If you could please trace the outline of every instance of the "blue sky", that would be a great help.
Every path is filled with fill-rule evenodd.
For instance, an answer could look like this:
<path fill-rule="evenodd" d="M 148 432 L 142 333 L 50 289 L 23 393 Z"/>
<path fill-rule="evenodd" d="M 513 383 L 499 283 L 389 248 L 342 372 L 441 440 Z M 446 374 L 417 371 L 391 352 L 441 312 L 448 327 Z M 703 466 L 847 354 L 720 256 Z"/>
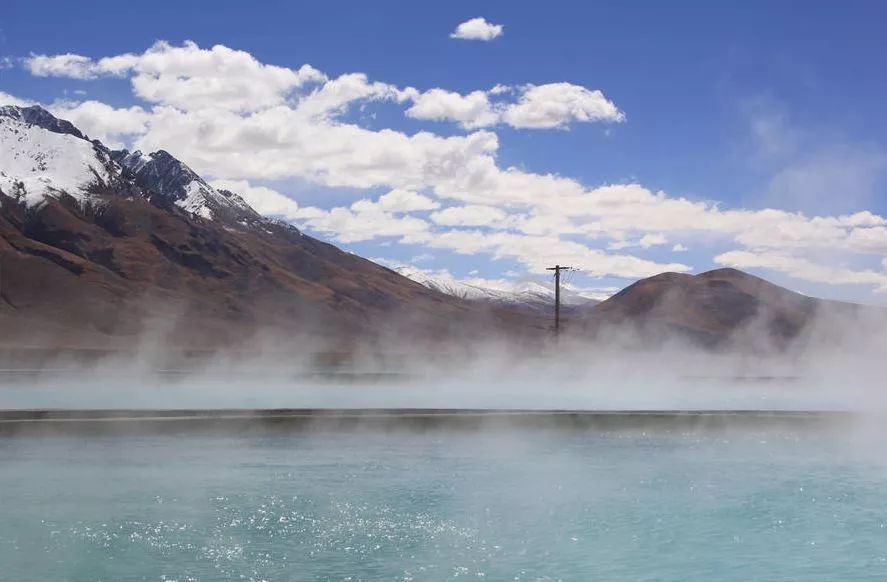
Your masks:
<path fill-rule="evenodd" d="M 8 60 L 0 72 L 0 91 L 18 99 L 52 105 L 97 137 L 105 131 L 117 143 L 165 147 L 213 179 L 274 190 L 252 192 L 253 197 L 282 195 L 294 199 L 302 209 L 285 215 L 308 231 L 364 255 L 403 263 L 419 257 L 419 266 L 463 278 L 508 280 L 545 277 L 529 255 L 543 248 L 552 260 L 563 240 L 563 262 L 580 262 L 584 273 L 576 282 L 584 287 L 613 287 L 668 267 L 695 272 L 725 265 L 738 266 L 807 293 L 881 303 L 885 301 L 887 233 L 879 217 L 887 215 L 887 162 L 884 58 L 887 51 L 887 6 L 880 2 L 549 2 L 544 4 L 507 2 L 390 2 L 262 3 L 261 9 L 238 2 L 191 3 L 43 2 L 36 11 L 32 2 L 10 1 L 0 16 L 0 54 Z M 325 77 L 279 94 L 289 108 L 343 74 L 356 73 L 395 89 L 365 94 L 323 114 L 322 124 L 409 136 L 426 131 L 441 139 L 489 133 L 497 145 L 490 155 L 499 171 L 512 167 L 522 172 L 520 185 L 539 198 L 554 197 L 544 208 L 508 192 L 510 181 L 476 191 L 424 175 L 403 182 L 395 166 L 360 177 L 362 158 L 382 148 L 376 134 L 335 153 L 336 164 L 323 166 L 328 147 L 307 154 L 298 137 L 286 136 L 279 156 L 319 156 L 309 167 L 285 172 L 268 164 L 232 171 L 231 143 L 212 142 L 200 151 L 198 137 L 182 135 L 152 117 L 158 108 L 179 108 L 188 119 L 209 119 L 214 99 L 182 103 L 183 95 L 155 70 L 156 87 L 137 89 L 142 64 L 120 72 L 34 68 L 31 56 L 81 55 L 94 63 L 105 57 L 145 54 L 160 39 L 179 49 L 188 40 L 204 55 L 218 44 L 255 59 L 260 87 L 267 64 L 295 71 L 307 63 Z M 527 98 L 527 84 L 542 87 L 557 83 L 595 92 L 624 115 L 624 122 L 611 114 L 589 122 L 568 114 L 555 130 L 501 121 L 468 127 L 454 119 L 415 118 L 405 114 L 420 95 L 436 87 L 461 97 L 502 84 L 512 92 L 485 97 L 503 108 Z M 410 190 L 427 201 L 419 210 L 374 206 L 370 215 L 347 209 L 359 199 L 375 201 L 391 189 Z M 535 177 L 553 174 L 585 189 L 584 197 L 618 197 L 586 213 L 556 211 L 577 208 L 585 199 L 545 188 Z M 436 223 L 431 214 L 458 206 L 497 208 L 488 222 L 466 225 Z M 504 27 L 502 35 L 487 41 L 450 38 L 457 25 L 477 16 Z M 494 241 L 443 243 L 440 235 L 455 230 L 502 236 Z M 343 231 L 358 222 L 371 225 L 378 219 L 382 235 L 364 238 Z M 85 101 L 138 112 L 96 118 L 98 109 L 81 106 Z M 445 156 L 436 145 L 420 154 L 426 167 Z M 110 135 L 112 119 L 138 126 L 138 130 Z M 393 226 L 389 235 L 382 224 L 391 217 L 427 222 Z M 599 192 L 598 187 L 630 184 L 644 191 Z M 235 106 L 236 122 L 266 113 Z M 519 221 L 534 212 L 545 226 L 528 227 Z M 709 205 L 682 215 L 681 201 Z M 206 69 L 179 73 L 201 84 Z M 188 54 L 161 50 L 168 60 L 187 59 Z M 301 123 L 299 115 L 282 115 L 280 123 Z M 657 192 L 662 192 L 670 207 L 657 209 Z M 316 214 L 339 207 L 338 218 Z M 761 212 L 783 210 L 785 220 Z M 237 160 L 256 152 L 245 145 Z M 545 97 L 558 99 L 558 84 Z M 416 94 L 391 94 L 411 87 Z M 731 210 L 748 216 L 721 216 Z M 392 157 L 412 155 L 398 149 Z"/>

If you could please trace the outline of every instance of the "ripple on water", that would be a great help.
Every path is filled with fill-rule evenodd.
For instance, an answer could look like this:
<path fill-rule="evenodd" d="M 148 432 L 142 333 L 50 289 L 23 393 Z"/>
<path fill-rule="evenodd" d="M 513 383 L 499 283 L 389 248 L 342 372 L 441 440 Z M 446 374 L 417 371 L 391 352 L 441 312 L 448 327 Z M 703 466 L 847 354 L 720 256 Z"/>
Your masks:
<path fill-rule="evenodd" d="M 182 437 L 6 440 L 0 446 L 0 488 L 4 518 L 0 522 L 0 562 L 10 579 L 161 580 L 478 580 L 695 579 L 746 580 L 779 574 L 785 579 L 877 578 L 887 576 L 887 512 L 882 503 L 887 464 L 828 438 L 781 433 L 720 435 L 523 432 L 515 434 L 340 434 L 234 438 Z"/>

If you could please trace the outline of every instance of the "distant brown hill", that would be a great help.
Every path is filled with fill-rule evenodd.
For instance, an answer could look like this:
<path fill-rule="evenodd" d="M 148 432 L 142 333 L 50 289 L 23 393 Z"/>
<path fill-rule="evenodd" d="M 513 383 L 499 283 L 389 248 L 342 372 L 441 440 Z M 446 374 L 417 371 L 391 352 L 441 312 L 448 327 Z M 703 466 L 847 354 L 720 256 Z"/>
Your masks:
<path fill-rule="evenodd" d="M 675 273 L 664 273 L 638 281 L 592 308 L 576 322 L 576 331 L 585 334 L 600 334 L 618 328 L 635 339 L 647 342 L 657 342 L 676 337 L 702 346 L 771 347 L 785 347 L 796 340 L 807 340 L 815 328 L 820 335 L 828 331 L 825 322 L 831 321 L 846 326 L 865 313 L 880 317 L 884 315 L 880 309 L 805 296 L 736 269 L 725 268 L 694 275 Z"/>

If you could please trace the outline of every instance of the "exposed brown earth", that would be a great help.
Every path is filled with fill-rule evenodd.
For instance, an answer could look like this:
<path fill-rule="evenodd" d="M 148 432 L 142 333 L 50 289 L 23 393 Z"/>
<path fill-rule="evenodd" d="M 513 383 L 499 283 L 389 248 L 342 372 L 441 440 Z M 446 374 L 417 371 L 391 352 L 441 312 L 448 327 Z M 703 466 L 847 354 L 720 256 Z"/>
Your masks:
<path fill-rule="evenodd" d="M 544 326 L 543 320 L 522 318 L 505 310 L 495 310 L 435 292 L 388 269 L 303 234 L 291 226 L 265 220 L 249 224 L 223 219 L 205 220 L 171 205 L 159 206 L 148 199 L 109 192 L 95 195 L 85 209 L 68 197 L 50 198 L 38 208 L 29 209 L 0 193 L 0 322 L 4 331 L 0 340 L 4 345 L 113 346 L 143 340 L 146 334 L 183 347 L 208 347 L 245 344 L 259 333 L 283 338 L 312 333 L 341 342 L 354 337 L 380 337 L 406 328 L 429 341 L 458 329 L 467 333 Z"/>

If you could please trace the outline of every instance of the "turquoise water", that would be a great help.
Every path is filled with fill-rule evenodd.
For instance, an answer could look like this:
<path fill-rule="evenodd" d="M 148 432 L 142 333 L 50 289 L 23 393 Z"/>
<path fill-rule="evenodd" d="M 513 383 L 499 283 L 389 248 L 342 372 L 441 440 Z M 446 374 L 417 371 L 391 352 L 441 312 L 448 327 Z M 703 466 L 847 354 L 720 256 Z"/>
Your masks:
<path fill-rule="evenodd" d="M 236 436 L 62 437 L 0 437 L 0 580 L 866 580 L 887 578 L 887 462 L 882 462 L 879 448 L 829 433 L 770 431 L 716 433 L 520 431 L 510 432 L 413 432 L 333 433 Z"/>

